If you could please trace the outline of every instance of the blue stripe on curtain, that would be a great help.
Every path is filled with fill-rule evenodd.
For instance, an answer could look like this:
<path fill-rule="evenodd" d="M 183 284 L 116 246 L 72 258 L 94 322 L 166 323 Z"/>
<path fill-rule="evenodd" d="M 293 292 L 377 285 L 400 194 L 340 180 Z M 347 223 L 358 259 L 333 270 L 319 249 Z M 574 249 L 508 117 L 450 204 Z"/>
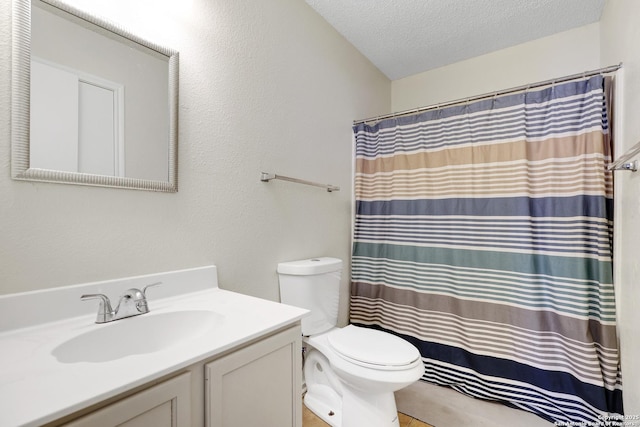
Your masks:
<path fill-rule="evenodd" d="M 506 198 L 495 198 L 478 203 L 473 199 L 410 200 L 364 201 L 360 200 L 356 202 L 356 211 L 363 216 L 396 215 L 446 215 L 452 212 L 465 216 L 500 216 L 508 209 L 511 215 L 518 216 L 547 217 L 569 217 L 582 216 L 600 218 L 606 218 L 608 212 L 613 212 L 613 200 L 598 196 L 590 196 L 581 195 L 577 196 L 561 198 L 553 197 L 534 199 L 524 197 Z"/>
<path fill-rule="evenodd" d="M 356 142 L 356 211 L 352 265 L 351 322 L 395 333 L 417 345 L 425 363 L 424 380 L 449 387 L 478 398 L 498 401 L 536 414 L 550 421 L 597 423 L 623 414 L 611 253 L 613 192 L 612 175 L 604 169 L 611 156 L 602 75 L 525 93 L 510 95 L 383 121 L 375 125 L 360 124 L 354 127 Z"/>
<path fill-rule="evenodd" d="M 476 397 L 499 401 L 513 407 L 530 411 L 551 422 L 558 421 L 555 417 L 548 414 L 544 407 L 553 406 L 558 399 L 564 400 L 563 405 L 573 405 L 577 400 L 568 398 L 564 399 L 557 397 L 567 389 L 573 390 L 584 401 L 577 404 L 589 408 L 595 408 L 603 400 L 615 408 L 622 400 L 622 390 L 604 390 L 600 387 L 583 383 L 568 373 L 559 373 L 551 377 L 544 370 L 513 361 L 483 356 L 477 356 L 460 348 L 433 343 L 426 343 L 408 335 L 396 334 L 419 348 L 425 360 L 427 374 L 425 376 L 430 382 L 451 387 L 467 394 L 472 394 Z M 445 362 L 453 359 L 457 366 L 478 374 L 477 377 L 496 378 L 501 380 L 491 382 L 471 379 L 469 375 L 462 370 L 458 372 L 453 368 L 440 370 L 436 361 Z M 491 387 L 502 388 L 501 393 L 504 397 L 500 399 L 500 393 L 488 392 L 483 394 L 470 387 L 470 393 L 466 393 L 465 383 L 475 383 L 474 386 L 481 389 Z M 600 415 L 598 410 L 587 410 L 589 414 L 588 418 L 576 413 L 572 422 L 589 422 Z M 503 382 L 504 378 L 510 380 L 511 384 L 505 388 Z M 518 396 L 517 402 L 510 397 L 511 393 Z M 449 378 L 449 381 L 440 381 L 439 376 Z M 535 390 L 536 388 L 547 391 L 546 395 Z M 560 410 L 556 416 L 561 416 Z M 488 386 L 483 385 L 488 382 Z"/>

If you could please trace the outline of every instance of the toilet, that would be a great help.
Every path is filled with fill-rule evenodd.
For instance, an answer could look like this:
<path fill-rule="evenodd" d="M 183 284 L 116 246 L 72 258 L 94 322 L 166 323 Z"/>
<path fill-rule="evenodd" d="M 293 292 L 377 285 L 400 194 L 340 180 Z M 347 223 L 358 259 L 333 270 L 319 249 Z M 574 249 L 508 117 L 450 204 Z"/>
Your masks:
<path fill-rule="evenodd" d="M 335 258 L 322 257 L 303 260 L 279 263 L 277 269 L 280 287 L 281 302 L 310 310 L 310 315 L 302 319 L 303 340 L 306 352 L 303 368 L 306 385 L 305 405 L 320 418 L 333 427 L 399 427 L 394 392 L 419 380 L 425 371 L 419 351 L 413 345 L 399 337 L 382 331 L 351 325 L 341 328 L 337 327 L 340 279 L 343 261 Z"/>

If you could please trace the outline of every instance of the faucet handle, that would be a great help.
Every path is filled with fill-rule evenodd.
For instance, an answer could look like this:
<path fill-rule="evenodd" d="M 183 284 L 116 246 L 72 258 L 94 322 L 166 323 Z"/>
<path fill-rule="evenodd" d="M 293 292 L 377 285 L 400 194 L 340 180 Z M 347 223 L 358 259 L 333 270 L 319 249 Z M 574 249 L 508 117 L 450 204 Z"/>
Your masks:
<path fill-rule="evenodd" d="M 142 291 L 142 292 L 146 299 L 146 291 L 148 288 L 162 285 L 162 282 L 156 282 L 145 286 Z"/>
<path fill-rule="evenodd" d="M 143 314 L 149 312 L 149 308 L 147 298 L 146 292 L 149 287 L 151 287 L 158 286 L 162 284 L 162 282 L 157 282 L 145 286 L 141 292 L 141 294 L 142 298 L 140 300 L 136 301 L 135 305 L 138 311 Z"/>
<path fill-rule="evenodd" d="M 102 294 L 85 294 L 80 297 L 81 300 L 100 299 L 100 303 L 96 319 L 96 323 L 103 323 L 107 322 L 111 320 L 113 316 L 113 310 L 109 299 L 106 295 Z"/>

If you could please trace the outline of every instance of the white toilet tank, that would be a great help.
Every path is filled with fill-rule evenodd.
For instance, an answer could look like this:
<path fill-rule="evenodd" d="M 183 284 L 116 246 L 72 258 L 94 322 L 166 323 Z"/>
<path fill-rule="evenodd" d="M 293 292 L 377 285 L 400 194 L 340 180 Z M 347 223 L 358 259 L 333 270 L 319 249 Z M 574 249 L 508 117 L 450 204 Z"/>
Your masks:
<path fill-rule="evenodd" d="M 339 258 L 321 257 L 303 260 L 279 263 L 277 269 L 279 275 L 280 295 L 281 302 L 310 310 L 311 314 L 302 319 L 302 334 L 307 336 L 324 332 L 336 326 L 339 306 L 339 292 L 342 262 Z"/>

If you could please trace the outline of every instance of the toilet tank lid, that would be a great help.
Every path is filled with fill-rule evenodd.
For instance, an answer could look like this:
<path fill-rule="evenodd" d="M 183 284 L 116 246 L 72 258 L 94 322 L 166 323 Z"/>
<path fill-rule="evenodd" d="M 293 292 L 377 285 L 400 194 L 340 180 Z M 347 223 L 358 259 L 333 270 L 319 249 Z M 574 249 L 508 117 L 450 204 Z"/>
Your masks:
<path fill-rule="evenodd" d="M 342 267 L 342 262 L 340 259 L 328 257 L 318 257 L 320 258 L 315 258 L 279 263 L 277 267 L 278 274 L 297 275 L 313 275 L 326 273 L 340 271 Z"/>

